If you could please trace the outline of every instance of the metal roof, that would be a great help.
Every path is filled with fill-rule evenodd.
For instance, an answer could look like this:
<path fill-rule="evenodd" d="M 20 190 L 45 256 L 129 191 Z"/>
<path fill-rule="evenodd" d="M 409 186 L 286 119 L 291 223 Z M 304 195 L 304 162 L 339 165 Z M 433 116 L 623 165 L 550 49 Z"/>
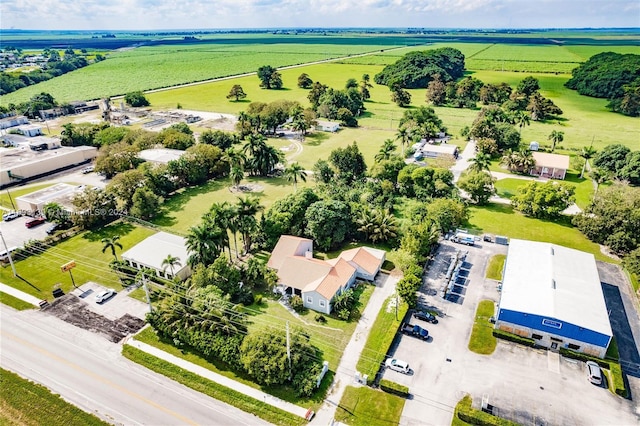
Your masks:
<path fill-rule="evenodd" d="M 161 263 L 170 255 L 178 258 L 181 266 L 177 268 L 176 273 L 187 265 L 189 254 L 186 245 L 186 239 L 177 235 L 171 234 L 164 232 L 159 232 L 142 241 L 121 255 L 123 259 L 134 261 L 147 267 L 162 271 L 164 267 Z"/>
<path fill-rule="evenodd" d="M 592 254 L 549 243 L 511 239 L 505 265 L 500 303 L 500 308 L 552 318 L 607 335 L 612 337 L 612 332 L 595 259 Z"/>

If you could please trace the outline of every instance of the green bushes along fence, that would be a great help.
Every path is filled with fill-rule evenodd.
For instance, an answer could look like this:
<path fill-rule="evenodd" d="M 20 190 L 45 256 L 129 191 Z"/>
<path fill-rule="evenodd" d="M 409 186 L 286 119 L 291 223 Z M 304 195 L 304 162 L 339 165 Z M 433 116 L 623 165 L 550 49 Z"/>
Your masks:
<path fill-rule="evenodd" d="M 380 380 L 380 389 L 388 393 L 394 394 L 403 397 L 409 397 L 409 388 L 405 386 L 399 384 L 385 379 Z"/>

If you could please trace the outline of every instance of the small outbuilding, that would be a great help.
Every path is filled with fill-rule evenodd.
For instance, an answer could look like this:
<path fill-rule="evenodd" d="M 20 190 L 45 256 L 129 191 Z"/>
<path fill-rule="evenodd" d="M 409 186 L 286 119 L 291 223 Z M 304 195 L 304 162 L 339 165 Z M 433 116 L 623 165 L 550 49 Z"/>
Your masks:
<path fill-rule="evenodd" d="M 613 334 L 594 256 L 588 253 L 549 243 L 511 239 L 503 272 L 503 279 L 495 328 L 525 337 L 534 339 L 537 345 L 554 350 L 564 348 L 603 358 L 611 341 Z"/>
<path fill-rule="evenodd" d="M 122 259 L 127 262 L 129 266 L 133 267 L 139 270 L 146 268 L 154 270 L 157 276 L 168 279 L 173 279 L 174 275 L 182 281 L 191 275 L 191 270 L 188 264 L 189 253 L 186 244 L 186 239 L 180 236 L 164 232 L 158 232 L 144 240 L 122 254 Z M 177 262 L 172 269 L 170 265 L 162 264 L 169 255 L 178 258 Z"/>
<path fill-rule="evenodd" d="M 331 121 L 318 120 L 315 129 L 319 131 L 330 132 L 334 133 L 338 131 L 340 128 L 340 123 Z"/>

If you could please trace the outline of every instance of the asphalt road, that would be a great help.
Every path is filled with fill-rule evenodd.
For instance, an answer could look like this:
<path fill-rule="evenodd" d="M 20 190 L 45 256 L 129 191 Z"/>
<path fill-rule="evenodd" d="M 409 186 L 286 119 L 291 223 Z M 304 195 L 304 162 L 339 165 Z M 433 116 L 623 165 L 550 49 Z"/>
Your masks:
<path fill-rule="evenodd" d="M 44 385 L 79 407 L 113 424 L 132 425 L 252 425 L 268 424 L 254 416 L 241 411 L 194 391 L 129 361 L 120 354 L 121 346 L 108 342 L 103 338 L 36 311 L 19 312 L 0 304 L 1 323 L 0 328 L 0 366 Z"/>

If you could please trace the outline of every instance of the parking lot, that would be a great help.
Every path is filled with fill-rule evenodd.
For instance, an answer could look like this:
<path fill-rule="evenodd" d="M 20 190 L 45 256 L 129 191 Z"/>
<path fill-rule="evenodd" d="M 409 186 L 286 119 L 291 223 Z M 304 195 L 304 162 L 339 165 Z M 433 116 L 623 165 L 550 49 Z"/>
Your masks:
<path fill-rule="evenodd" d="M 614 395 L 604 387 L 598 387 L 588 382 L 584 363 L 564 358 L 553 352 L 528 348 L 499 340 L 496 350 L 492 355 L 484 356 L 470 352 L 467 347 L 478 302 L 483 299 L 500 300 L 496 282 L 484 278 L 489 259 L 496 253 L 506 253 L 507 247 L 485 242 L 469 247 L 445 241 L 426 277 L 419 303 L 426 309 L 440 314 L 438 325 L 410 318 L 411 324 L 417 324 L 429 331 L 430 337 L 427 342 L 411 336 L 402 336 L 391 350 L 391 356 L 408 362 L 412 370 L 408 375 L 388 370 L 384 372 L 383 378 L 408 386 L 412 395 L 406 402 L 401 421 L 401 425 L 437 425 L 450 424 L 455 404 L 467 393 L 471 395 L 477 409 L 484 402 L 495 407 L 495 413 L 523 424 L 565 425 L 608 424 L 637 424 L 639 413 L 634 415 L 634 403 Z M 457 251 L 468 252 L 463 265 L 465 282 L 459 290 L 452 288 L 460 296 L 451 301 L 442 297 L 451 259 Z"/>
<path fill-rule="evenodd" d="M 78 327 L 102 334 L 111 341 L 118 342 L 128 335 L 136 332 L 144 326 L 144 317 L 149 310 L 146 304 L 128 296 L 128 290 L 123 290 L 101 303 L 96 303 L 96 295 L 107 288 L 93 282 L 89 282 L 67 294 L 53 301 L 50 306 L 44 308 L 43 312 L 57 317 Z"/>
<path fill-rule="evenodd" d="M 50 225 L 49 221 L 28 229 L 25 225 L 25 222 L 31 217 L 27 216 L 22 216 L 8 222 L 2 221 L 0 224 L 0 231 L 1 231 L 8 248 L 15 247 L 20 247 L 24 245 L 24 243 L 32 239 L 44 239 L 47 235 L 46 230 Z"/>

